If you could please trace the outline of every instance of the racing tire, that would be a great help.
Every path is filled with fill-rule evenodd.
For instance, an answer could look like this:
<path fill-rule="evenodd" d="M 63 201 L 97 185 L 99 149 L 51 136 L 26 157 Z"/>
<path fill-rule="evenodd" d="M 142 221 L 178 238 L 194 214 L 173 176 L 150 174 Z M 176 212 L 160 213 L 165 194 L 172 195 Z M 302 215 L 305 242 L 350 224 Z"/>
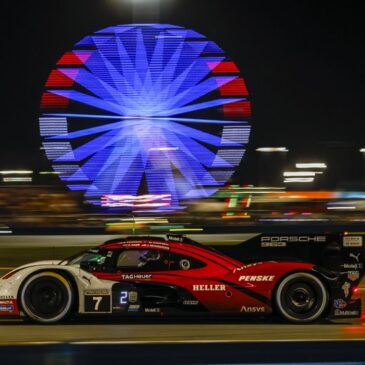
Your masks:
<path fill-rule="evenodd" d="M 74 294 L 72 285 L 65 277 L 58 273 L 54 272 L 41 272 L 32 276 L 31 276 L 25 281 L 20 293 L 20 304 L 24 313 L 30 320 L 45 324 L 51 324 L 59 322 L 65 319 L 72 311 L 74 300 Z"/>
<path fill-rule="evenodd" d="M 324 313 L 328 305 L 329 299 L 328 291 L 322 281 L 315 275 L 305 272 L 296 272 L 285 277 L 279 284 L 275 292 L 274 301 L 277 310 L 282 317 L 291 322 L 300 323 L 307 323 L 312 322 L 320 318 Z"/>

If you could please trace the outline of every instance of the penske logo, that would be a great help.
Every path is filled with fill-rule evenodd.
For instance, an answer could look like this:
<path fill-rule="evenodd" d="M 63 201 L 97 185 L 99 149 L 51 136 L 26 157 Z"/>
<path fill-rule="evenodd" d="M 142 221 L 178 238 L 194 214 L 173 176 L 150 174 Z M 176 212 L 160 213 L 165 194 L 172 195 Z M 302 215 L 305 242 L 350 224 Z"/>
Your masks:
<path fill-rule="evenodd" d="M 271 275 L 267 275 L 249 276 L 243 275 L 239 277 L 239 281 L 250 282 L 270 282 L 274 280 L 275 276 Z"/>

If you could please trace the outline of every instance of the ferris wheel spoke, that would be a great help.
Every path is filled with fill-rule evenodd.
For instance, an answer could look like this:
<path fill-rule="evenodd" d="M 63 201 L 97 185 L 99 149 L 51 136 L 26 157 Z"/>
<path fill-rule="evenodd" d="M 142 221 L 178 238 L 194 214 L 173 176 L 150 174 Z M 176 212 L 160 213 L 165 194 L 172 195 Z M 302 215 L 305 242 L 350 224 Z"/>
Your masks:
<path fill-rule="evenodd" d="M 118 121 L 120 122 L 115 122 L 96 127 L 89 128 L 65 134 L 62 134 L 48 137 L 46 138 L 50 140 L 55 139 L 73 139 L 81 137 L 89 136 L 95 134 L 103 132 L 117 129 L 121 128 L 125 125 L 123 121 Z"/>
<path fill-rule="evenodd" d="M 240 101 L 247 100 L 244 98 L 229 98 L 223 99 L 219 98 L 221 99 L 217 99 L 205 102 L 190 105 L 175 109 L 170 110 L 164 113 L 161 113 L 161 115 L 168 116 L 172 116 L 190 112 L 195 111 L 207 109 L 214 107 L 223 105 Z M 160 112 L 155 115 L 160 115 Z"/>
<path fill-rule="evenodd" d="M 196 85 L 195 85 L 188 89 L 169 99 L 167 103 L 166 107 L 170 108 L 172 107 L 176 108 L 184 106 L 199 98 L 224 85 L 228 83 L 237 78 L 236 76 L 228 76 L 226 77 L 211 77 Z"/>
<path fill-rule="evenodd" d="M 50 93 L 67 98 L 68 99 L 79 102 L 86 105 L 114 113 L 119 114 L 129 114 L 124 112 L 127 111 L 118 104 L 89 95 L 83 93 L 78 91 L 72 90 L 66 90 L 68 91 L 60 90 L 49 90 Z"/>

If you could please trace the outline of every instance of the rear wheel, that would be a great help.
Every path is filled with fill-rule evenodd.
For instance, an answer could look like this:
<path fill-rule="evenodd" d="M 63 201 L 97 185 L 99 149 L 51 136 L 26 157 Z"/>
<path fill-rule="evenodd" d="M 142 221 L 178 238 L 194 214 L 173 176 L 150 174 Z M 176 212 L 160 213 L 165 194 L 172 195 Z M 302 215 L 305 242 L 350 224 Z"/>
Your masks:
<path fill-rule="evenodd" d="M 20 297 L 20 301 L 22 309 L 29 319 L 41 323 L 55 323 L 64 319 L 70 314 L 73 305 L 74 297 L 72 286 L 70 282 L 65 277 L 58 273 L 52 272 L 41 272 L 28 278 L 25 282 L 21 290 Z"/>
<path fill-rule="evenodd" d="M 280 283 L 276 290 L 274 300 L 278 311 L 280 315 L 291 322 L 304 323 L 311 322 L 317 319 L 323 314 L 327 307 L 329 298 L 328 292 L 322 281 L 314 275 L 304 272 L 298 272 L 287 276 Z"/>

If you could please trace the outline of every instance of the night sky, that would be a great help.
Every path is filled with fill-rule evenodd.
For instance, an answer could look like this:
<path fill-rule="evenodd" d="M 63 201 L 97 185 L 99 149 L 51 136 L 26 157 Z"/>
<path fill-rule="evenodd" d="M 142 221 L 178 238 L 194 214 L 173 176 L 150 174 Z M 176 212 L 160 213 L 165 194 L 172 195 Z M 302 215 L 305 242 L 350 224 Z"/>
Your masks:
<path fill-rule="evenodd" d="M 295 161 L 316 160 L 328 160 L 330 183 L 335 186 L 333 179 L 351 180 L 354 186 L 362 186 L 365 174 L 358 172 L 364 169 L 358 149 L 365 146 L 364 129 L 365 114 L 364 103 L 365 92 L 364 85 L 365 4 L 360 1 L 307 1 L 183 0 L 160 0 L 160 10 L 158 14 L 150 12 L 141 14 L 141 4 L 134 8 L 129 0 L 19 0 L 7 2 L 7 8 L 2 11 L 1 54 L 1 112 L 0 169 L 9 168 L 49 169 L 49 165 L 39 149 L 41 143 L 38 126 L 39 104 L 44 84 L 50 71 L 62 54 L 83 37 L 107 26 L 136 22 L 160 22 L 180 25 L 198 31 L 217 43 L 238 65 L 247 84 L 251 96 L 253 111 L 253 131 L 247 155 L 235 177 L 236 182 L 257 183 L 257 146 L 287 146 L 289 150 L 286 163 L 288 167 L 293 167 Z"/>

